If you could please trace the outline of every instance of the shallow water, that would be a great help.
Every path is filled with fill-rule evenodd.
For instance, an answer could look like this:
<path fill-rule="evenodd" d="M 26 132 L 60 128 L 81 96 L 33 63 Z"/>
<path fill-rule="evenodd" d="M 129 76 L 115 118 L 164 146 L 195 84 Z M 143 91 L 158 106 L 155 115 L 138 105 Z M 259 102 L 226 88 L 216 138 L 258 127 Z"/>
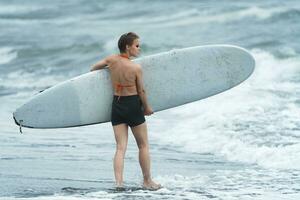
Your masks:
<path fill-rule="evenodd" d="M 297 42 L 300 29 L 300 3 L 294 0 L 280 1 L 186 1 L 128 1 L 35 1 L 0 1 L 0 183 L 0 199 L 55 199 L 206 199 L 299 199 L 300 183 L 300 77 L 300 49 Z M 75 76 L 88 72 L 89 66 L 104 56 L 117 52 L 117 41 L 121 33 L 135 31 L 141 36 L 142 55 L 148 55 L 172 49 L 208 44 L 234 44 L 248 49 L 256 58 L 256 68 L 252 76 L 245 82 L 229 91 L 200 101 L 157 113 L 147 118 L 152 160 L 152 172 L 154 179 L 165 187 L 157 191 L 148 191 L 141 188 L 142 179 L 137 157 L 137 149 L 134 139 L 130 134 L 125 163 L 125 191 L 115 191 L 114 186 L 112 159 L 114 153 L 115 143 L 110 123 L 76 128 L 43 130 L 33 129 L 24 129 L 22 136 L 12 118 L 12 112 L 33 95 L 44 89 Z"/>

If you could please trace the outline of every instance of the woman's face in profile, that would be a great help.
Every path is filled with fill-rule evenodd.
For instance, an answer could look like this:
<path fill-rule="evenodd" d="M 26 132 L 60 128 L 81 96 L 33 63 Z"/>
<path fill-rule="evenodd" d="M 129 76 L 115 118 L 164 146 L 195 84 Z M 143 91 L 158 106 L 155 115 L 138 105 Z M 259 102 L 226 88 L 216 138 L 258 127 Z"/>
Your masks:
<path fill-rule="evenodd" d="M 130 47 L 129 45 L 128 51 L 130 55 L 130 56 L 137 57 L 140 53 L 140 46 L 139 39 L 135 39 L 133 42 L 133 43 Z"/>

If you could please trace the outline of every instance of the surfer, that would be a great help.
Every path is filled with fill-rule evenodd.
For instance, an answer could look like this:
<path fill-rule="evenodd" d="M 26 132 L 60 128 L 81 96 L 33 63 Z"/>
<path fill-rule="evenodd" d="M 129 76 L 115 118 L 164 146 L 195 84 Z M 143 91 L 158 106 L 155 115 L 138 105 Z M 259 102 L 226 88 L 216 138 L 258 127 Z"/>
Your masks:
<path fill-rule="evenodd" d="M 132 31 L 121 36 L 118 42 L 120 53 L 121 54 L 109 56 L 101 60 L 92 66 L 91 71 L 108 68 L 111 76 L 111 79 L 114 90 L 114 95 L 112 105 L 111 120 L 116 142 L 116 150 L 114 158 L 114 171 L 117 189 L 123 187 L 123 178 L 124 158 L 127 146 L 128 138 L 128 126 L 130 127 L 139 148 L 139 162 L 142 170 L 143 178 L 143 187 L 147 189 L 158 189 L 162 186 L 154 182 L 151 177 L 150 168 L 150 164 L 149 145 L 147 131 L 147 126 L 144 115 L 148 116 L 154 113 L 147 100 L 146 94 L 143 82 L 143 78 L 141 65 L 135 63 L 130 60 L 131 57 L 137 57 L 140 52 L 139 36 Z"/>

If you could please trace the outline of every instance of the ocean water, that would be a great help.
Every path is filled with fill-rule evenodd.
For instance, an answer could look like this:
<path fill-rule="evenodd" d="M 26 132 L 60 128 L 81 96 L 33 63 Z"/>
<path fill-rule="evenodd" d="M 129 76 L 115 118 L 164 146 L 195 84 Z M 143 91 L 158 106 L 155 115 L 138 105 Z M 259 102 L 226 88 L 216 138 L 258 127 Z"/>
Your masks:
<path fill-rule="evenodd" d="M 300 2 L 296 0 L 236 1 L 181 0 L 167 1 L 124 0 L 120 1 L 47 0 L 15 1 L 1 0 L 0 6 L 0 200 L 23 200 L 142 199 L 200 199 L 249 200 L 300 199 L 300 49 L 299 44 L 300 22 Z M 230 44 L 242 46 L 250 51 L 256 59 L 256 68 L 252 76 L 242 84 L 226 92 L 200 101 L 157 113 L 147 118 L 150 142 L 153 178 L 165 187 L 157 191 L 147 191 L 141 189 L 142 178 L 137 157 L 138 150 L 131 134 L 125 161 L 125 191 L 115 191 L 112 162 L 115 146 L 112 129 L 110 123 L 76 128 L 43 130 L 35 129 L 23 129 L 24 134 L 19 134 L 19 129 L 14 123 L 11 113 L 33 95 L 44 89 L 75 76 L 88 72 L 91 65 L 106 55 L 117 53 L 117 41 L 120 35 L 132 30 L 141 36 L 142 56 L 178 48 L 209 44 Z"/>

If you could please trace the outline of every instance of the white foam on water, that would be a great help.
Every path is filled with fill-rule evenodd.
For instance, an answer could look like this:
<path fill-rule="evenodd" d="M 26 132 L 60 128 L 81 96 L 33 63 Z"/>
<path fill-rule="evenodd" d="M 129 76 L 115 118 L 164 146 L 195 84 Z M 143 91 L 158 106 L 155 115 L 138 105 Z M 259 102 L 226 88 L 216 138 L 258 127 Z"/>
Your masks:
<path fill-rule="evenodd" d="M 61 75 L 57 76 L 50 75 L 48 76 L 40 76 L 34 73 L 25 72 L 22 70 L 17 70 L 19 71 L 15 71 L 11 72 L 4 77 L 0 77 L 0 82 L 1 82 L 0 86 L 3 86 L 8 88 L 12 87 L 13 88 L 20 88 L 18 89 L 25 88 L 35 88 L 33 87 L 40 88 L 46 88 L 54 85 L 62 81 L 66 80 L 66 76 Z"/>
<path fill-rule="evenodd" d="M 116 37 L 115 38 L 107 40 L 104 44 L 103 46 L 105 51 L 106 52 L 110 52 L 111 54 L 115 52 L 118 52 L 118 48 L 117 43 L 118 45 L 118 39 L 120 38 Z"/>
<path fill-rule="evenodd" d="M 16 200 L 14 199 L 23 200 L 79 200 L 86 199 L 95 200 L 99 199 L 104 200 L 110 200 L 113 198 L 108 198 L 94 197 L 96 198 L 90 197 L 86 198 L 86 197 L 78 195 L 79 196 L 74 196 L 58 195 L 54 195 L 52 196 L 47 196 L 29 197 L 24 198 L 14 197 L 7 197 L 1 198 L 0 196 L 0 200 Z"/>
<path fill-rule="evenodd" d="M 226 92 L 204 100 L 165 111 L 170 118 L 156 120 L 154 117 L 153 122 L 158 128 L 150 135 L 163 145 L 170 145 L 178 147 L 187 152 L 206 153 L 211 153 L 231 161 L 253 164 L 268 168 L 291 169 L 300 169 L 300 151 L 299 126 L 300 106 L 295 103 L 297 96 L 293 96 L 297 91 L 300 92 L 300 88 L 299 83 L 291 82 L 288 80 L 299 73 L 300 58 L 277 59 L 270 53 L 260 50 L 253 50 L 257 65 L 253 75 L 248 80 L 237 87 Z M 168 121 L 172 122 L 171 126 L 166 128 Z M 158 130 L 164 130 L 162 133 Z"/>
<path fill-rule="evenodd" d="M 30 13 L 34 11 L 40 10 L 41 8 L 41 7 L 33 5 L 24 5 L 16 4 L 14 5 L 0 4 L 0 14 L 23 14 Z"/>
<path fill-rule="evenodd" d="M 184 11 L 183 13 L 171 15 L 167 21 L 165 16 L 161 16 L 155 17 L 148 19 L 143 20 L 143 23 L 149 23 L 160 22 L 156 25 L 161 26 L 179 26 L 197 24 L 221 23 L 232 22 L 240 20 L 244 18 L 250 17 L 254 17 L 258 20 L 264 20 L 269 18 L 277 14 L 289 11 L 289 8 L 283 7 L 264 8 L 256 6 L 249 7 L 239 10 L 228 12 L 224 12 L 220 14 L 218 13 L 210 13 L 205 10 L 196 11 L 192 8 L 190 12 Z"/>
<path fill-rule="evenodd" d="M 141 17 L 134 19 L 131 20 L 131 22 L 138 23 L 146 23 L 144 22 L 151 23 L 162 23 L 170 21 L 178 20 L 182 20 L 182 18 L 188 18 L 199 15 L 199 13 L 198 9 L 193 8 L 193 9 L 184 10 L 184 11 L 173 12 L 172 14 L 164 15 L 159 15 L 151 17 L 146 16 L 146 17 L 141 16 Z"/>
<path fill-rule="evenodd" d="M 233 14 L 237 16 L 236 17 L 244 18 L 245 17 L 253 16 L 258 18 L 259 19 L 266 19 L 271 17 L 275 15 L 276 14 L 285 12 L 289 10 L 289 8 L 281 7 L 263 8 L 255 6 L 254 6 L 243 10 L 234 12 Z M 231 18 L 233 16 L 231 15 L 227 15 Z"/>
<path fill-rule="evenodd" d="M 16 52 L 13 48 L 7 47 L 4 47 L 0 48 L 0 65 L 2 64 L 6 64 L 10 62 L 16 58 L 17 58 L 17 50 Z"/>
<path fill-rule="evenodd" d="M 288 199 L 296 197 L 300 197 L 300 195 L 295 188 L 297 185 L 295 181 L 290 181 L 288 173 L 273 171 L 258 170 L 252 169 L 254 170 L 220 170 L 210 173 L 205 173 L 194 176 L 185 176 L 181 175 L 163 176 L 157 177 L 158 181 L 168 188 L 168 190 L 174 193 L 183 194 L 187 199 L 191 199 L 188 193 L 191 192 L 199 197 L 204 197 L 226 199 L 270 199 L 275 196 L 279 199 Z M 276 181 L 280 178 L 281 182 Z"/>
<path fill-rule="evenodd" d="M 269 170 L 258 170 L 254 169 L 248 170 L 219 170 L 208 173 L 198 174 L 194 176 L 186 176 L 178 174 L 172 175 L 167 175 L 155 177 L 155 180 L 159 182 L 163 185 L 162 189 L 155 191 L 151 191 L 138 189 L 116 192 L 117 191 L 102 190 L 94 192 L 70 194 L 72 195 L 59 193 L 51 196 L 44 196 L 21 198 L 9 197 L 4 200 L 12 200 L 16 199 L 23 200 L 38 200 L 81 200 L 88 199 L 92 200 L 101 199 L 103 200 L 124 198 L 129 199 L 172 199 L 176 200 L 183 199 L 209 199 L 213 198 L 230 200 L 234 199 L 238 200 L 245 199 L 262 199 L 266 200 L 271 199 L 292 199 L 296 197 L 300 198 L 300 195 L 297 191 L 297 187 L 296 182 L 299 178 L 299 174 L 293 177 L 295 181 L 291 181 L 286 177 L 291 175 L 289 173 Z"/>

